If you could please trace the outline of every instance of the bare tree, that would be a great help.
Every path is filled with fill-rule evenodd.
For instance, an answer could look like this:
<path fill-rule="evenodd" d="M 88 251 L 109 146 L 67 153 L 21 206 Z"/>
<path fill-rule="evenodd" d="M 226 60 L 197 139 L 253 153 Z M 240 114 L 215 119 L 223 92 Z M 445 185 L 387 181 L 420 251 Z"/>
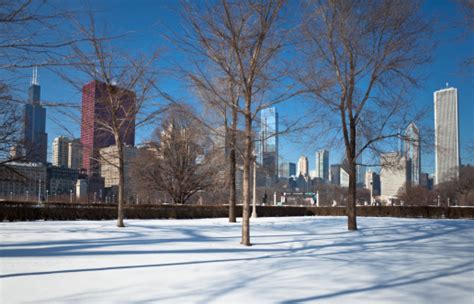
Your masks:
<path fill-rule="evenodd" d="M 34 66 L 53 65 L 62 64 L 60 59 L 65 55 L 61 53 L 66 46 L 70 45 L 76 41 L 75 37 L 67 36 L 62 32 L 61 27 L 74 13 L 71 11 L 60 10 L 49 4 L 47 0 L 41 1 L 36 1 L 28 0 L 16 1 L 0 0 L 0 69 L 6 69 L 11 71 L 20 68 L 30 68 Z"/>
<path fill-rule="evenodd" d="M 343 139 L 350 178 L 347 209 L 349 230 L 356 230 L 356 167 L 364 150 L 379 151 L 383 146 L 379 145 L 381 141 L 402 136 L 397 128 L 405 126 L 408 119 L 417 119 L 407 114 L 413 112 L 413 108 L 405 94 L 412 86 L 417 85 L 417 76 L 414 72 L 415 68 L 429 59 L 429 44 L 426 39 L 431 30 L 420 14 L 420 4 L 416 1 L 379 0 L 359 1 L 319 0 L 311 1 L 303 28 L 305 42 L 303 52 L 304 72 L 298 75 L 300 82 L 317 103 L 325 106 L 332 111 L 333 115 L 328 117 L 328 121 L 337 124 Z"/>
<path fill-rule="evenodd" d="M 466 36 L 471 35 L 474 31 L 474 0 L 456 0 L 458 8 L 462 17 L 461 19 L 458 18 L 453 22 L 466 30 L 463 31 L 463 36 L 466 35 Z M 466 58 L 464 62 L 467 67 L 474 65 L 474 57 L 472 56 L 467 58 Z"/>
<path fill-rule="evenodd" d="M 439 198 L 441 203 L 445 205 L 459 205 L 474 206 L 474 167 L 469 165 L 459 167 L 459 178 L 449 181 L 441 183 L 437 185 L 435 191 Z"/>
<path fill-rule="evenodd" d="M 406 205 L 420 206 L 433 204 L 433 202 L 435 199 L 435 194 L 431 191 L 424 187 L 419 185 L 411 185 L 411 183 L 406 183 L 403 187 L 399 189 L 398 194 L 398 199 Z"/>
<path fill-rule="evenodd" d="M 198 6 L 183 3 L 182 17 L 186 22 L 186 35 L 177 36 L 176 43 L 185 53 L 190 54 L 191 65 L 181 70 L 193 87 L 205 107 L 214 111 L 220 118 L 216 129 L 220 131 L 220 125 L 224 125 L 224 134 L 216 131 L 212 124 L 207 124 L 210 130 L 214 132 L 216 136 L 223 137 L 225 154 L 228 158 L 228 166 L 226 175 L 228 192 L 229 212 L 229 222 L 236 222 L 236 189 L 237 141 L 238 121 L 241 93 L 236 73 L 237 69 L 235 56 L 231 56 L 231 47 L 228 43 L 220 41 L 221 28 L 216 27 L 220 21 L 209 18 L 203 20 L 198 13 L 203 9 Z M 217 6 L 204 8 L 209 11 L 217 11 Z M 229 52 L 226 57 L 222 57 L 227 50 Z"/>
<path fill-rule="evenodd" d="M 134 178 L 141 187 L 157 192 L 166 192 L 176 204 L 184 204 L 195 194 L 199 191 L 207 190 L 211 186 L 214 169 L 212 158 L 213 156 L 211 142 L 204 129 L 192 116 L 188 111 L 174 107 L 168 113 L 161 128 L 156 129 L 153 141 L 148 143 L 134 162 Z"/>
<path fill-rule="evenodd" d="M 228 157 L 227 180 L 229 211 L 229 222 L 236 222 L 236 180 L 237 150 L 238 114 L 240 94 L 239 89 L 233 77 L 226 76 L 228 78 L 214 80 L 209 78 L 208 73 L 204 73 L 202 69 L 198 69 L 197 72 L 187 71 L 185 73 L 197 91 L 198 95 L 205 106 L 215 111 L 220 116 L 224 129 L 224 135 L 219 132 L 215 132 L 216 128 L 210 128 L 215 134 L 215 136 L 222 137 L 225 144 L 223 148 L 226 156 Z M 217 130 L 220 130 L 218 125 Z"/>
<path fill-rule="evenodd" d="M 189 25 L 189 30 L 186 34 L 191 54 L 198 57 L 205 65 L 203 70 L 198 70 L 195 75 L 200 84 L 204 84 L 206 91 L 210 91 L 214 94 L 222 91 L 211 85 L 213 79 L 223 79 L 231 84 L 227 88 L 236 89 L 242 102 L 238 103 L 227 94 L 223 98 L 219 98 L 219 103 L 225 103 L 229 109 L 238 110 L 232 114 L 240 114 L 243 118 L 243 126 L 245 137 L 245 145 L 243 153 L 243 189 L 242 244 L 247 246 L 251 245 L 249 227 L 250 183 L 250 170 L 253 159 L 254 134 L 253 123 L 260 110 L 288 98 L 287 91 L 280 94 L 269 94 L 269 89 L 277 83 L 281 84 L 281 77 L 276 60 L 282 49 L 285 36 L 278 24 L 281 19 L 283 1 L 232 1 L 222 0 L 202 5 L 188 6 L 186 20 Z M 206 75 L 207 71 L 211 71 L 212 78 Z"/>
<path fill-rule="evenodd" d="M 20 120 L 20 113 L 17 106 L 10 102 L 11 97 L 8 93 L 8 87 L 0 82 L 0 164 L 6 163 L 15 159 L 10 156 L 10 152 L 13 147 L 19 142 L 19 134 L 21 129 Z"/>
<path fill-rule="evenodd" d="M 82 92 L 98 96 L 96 108 L 98 112 L 94 117 L 102 147 L 107 144 L 116 146 L 118 162 L 110 163 L 117 167 L 119 175 L 118 192 L 118 212 L 117 227 L 124 227 L 123 219 L 124 215 L 123 207 L 125 198 L 124 153 L 123 151 L 124 145 L 132 143 L 136 128 L 152 122 L 162 111 L 155 99 L 158 95 L 157 90 L 157 78 L 156 65 L 158 58 L 158 51 L 148 55 L 132 55 L 120 52 L 118 48 L 112 44 L 122 37 L 113 37 L 101 34 L 97 31 L 93 14 L 89 12 L 89 25 L 76 22 L 77 31 L 80 33 L 81 41 L 71 46 L 71 64 L 77 73 L 59 72 L 63 79 L 76 88 L 78 92 Z M 91 151 L 91 161 L 96 163 L 100 161 L 100 151 Z M 92 81 L 92 87 L 83 87 L 83 83 Z M 78 77 L 77 71 L 86 77 Z M 84 150 L 93 148 L 85 145 Z"/>

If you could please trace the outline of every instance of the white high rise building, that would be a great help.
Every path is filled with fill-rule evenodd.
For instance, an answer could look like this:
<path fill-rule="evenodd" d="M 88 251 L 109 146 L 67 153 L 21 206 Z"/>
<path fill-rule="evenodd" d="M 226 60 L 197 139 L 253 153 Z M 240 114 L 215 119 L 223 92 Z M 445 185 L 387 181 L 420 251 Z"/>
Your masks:
<path fill-rule="evenodd" d="M 68 145 L 68 167 L 72 169 L 77 169 L 77 170 L 82 168 L 83 148 L 82 143 L 81 145 L 80 139 L 77 139 L 70 141 Z"/>
<path fill-rule="evenodd" d="M 349 179 L 350 179 L 349 175 L 344 168 L 340 167 L 340 186 L 348 188 L 349 186 Z"/>
<path fill-rule="evenodd" d="M 456 88 L 451 87 L 434 92 L 434 112 L 435 134 L 435 184 L 437 184 L 455 179 L 459 176 L 460 157 L 459 140 L 458 105 L 458 97 Z"/>
<path fill-rule="evenodd" d="M 54 138 L 53 143 L 53 153 L 52 162 L 54 166 L 63 167 L 68 167 L 68 145 L 70 141 L 67 137 L 61 136 Z"/>
<path fill-rule="evenodd" d="M 388 153 L 383 153 L 380 158 L 381 164 L 380 178 L 381 190 L 381 195 L 383 199 L 388 201 L 392 198 L 397 197 L 400 188 L 404 187 L 407 181 L 409 172 L 408 167 L 410 163 L 406 158 L 406 157 L 398 152 L 392 152 Z"/>
<path fill-rule="evenodd" d="M 315 169 L 316 173 L 315 177 L 320 178 L 325 180 L 329 180 L 329 152 L 326 150 L 318 150 L 320 151 L 316 152 L 315 159 L 316 165 Z"/>
<path fill-rule="evenodd" d="M 304 176 L 308 176 L 309 172 L 309 167 L 308 158 L 305 156 L 301 156 L 298 161 L 297 170 L 298 168 L 297 175 L 297 176 L 301 176 L 300 175 Z"/>

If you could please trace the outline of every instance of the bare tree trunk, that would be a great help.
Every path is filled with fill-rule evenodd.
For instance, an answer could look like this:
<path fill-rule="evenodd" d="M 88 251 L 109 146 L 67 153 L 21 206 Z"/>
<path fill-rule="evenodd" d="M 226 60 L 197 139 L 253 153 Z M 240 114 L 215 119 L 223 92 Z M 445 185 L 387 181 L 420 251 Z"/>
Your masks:
<path fill-rule="evenodd" d="M 349 182 L 348 197 L 347 206 L 348 226 L 348 230 L 357 230 L 356 213 L 356 164 L 354 159 L 349 159 Z"/>
<path fill-rule="evenodd" d="M 249 215 L 250 199 L 250 165 L 253 159 L 252 142 L 252 120 L 250 108 L 251 104 L 250 98 L 246 98 L 245 128 L 245 152 L 243 174 L 243 195 L 242 218 L 242 237 L 241 244 L 247 246 L 251 246 L 250 239 Z"/>
<path fill-rule="evenodd" d="M 235 212 L 236 206 L 236 160 L 235 149 L 231 147 L 230 154 L 229 171 L 230 175 L 229 196 L 229 222 L 236 222 L 236 210 Z"/>
<path fill-rule="evenodd" d="M 237 121 L 237 108 L 233 106 L 232 111 L 232 124 L 230 132 L 230 151 L 229 159 L 230 157 L 229 167 L 230 165 L 229 172 L 230 176 L 229 203 L 229 222 L 236 222 L 236 210 L 235 212 L 236 206 L 236 145 L 237 139 L 236 141 Z"/>
<path fill-rule="evenodd" d="M 125 191 L 124 186 L 125 188 L 124 165 L 124 161 L 123 148 L 120 136 L 120 134 L 116 134 L 115 138 L 117 150 L 118 164 L 119 181 L 118 188 L 118 206 L 117 223 L 117 227 L 125 227 L 124 222 L 124 208 L 123 204 L 125 195 Z"/>
<path fill-rule="evenodd" d="M 348 226 L 348 230 L 357 230 L 356 215 L 356 158 L 355 160 L 356 152 L 356 142 L 357 138 L 356 134 L 356 123 L 354 119 L 351 111 L 349 109 L 350 138 L 348 142 L 349 144 L 349 149 L 346 149 L 346 153 L 349 166 L 349 192 L 347 206 Z M 352 98 L 349 98 L 349 106 L 352 106 Z"/>

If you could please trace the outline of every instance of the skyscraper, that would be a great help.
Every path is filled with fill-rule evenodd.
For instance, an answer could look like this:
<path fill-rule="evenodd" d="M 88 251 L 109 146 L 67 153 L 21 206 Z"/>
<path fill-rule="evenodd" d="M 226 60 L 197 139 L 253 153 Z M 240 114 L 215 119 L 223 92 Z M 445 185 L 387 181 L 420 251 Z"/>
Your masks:
<path fill-rule="evenodd" d="M 330 166 L 330 176 L 331 184 L 336 185 L 340 185 L 341 183 L 341 171 L 342 165 L 340 164 L 334 164 Z"/>
<path fill-rule="evenodd" d="M 105 187 L 109 187 L 118 186 L 119 182 L 118 161 L 118 154 L 116 146 L 110 146 L 105 148 L 101 148 L 99 152 L 101 156 L 100 163 L 101 161 L 100 171 L 101 175 L 104 179 Z M 124 166 L 125 190 L 126 196 L 131 195 L 133 187 L 131 180 L 131 165 L 138 152 L 137 148 L 130 146 L 124 146 L 123 148 Z"/>
<path fill-rule="evenodd" d="M 47 135 L 45 131 L 46 123 L 46 109 L 43 108 L 40 103 L 40 86 L 38 80 L 37 68 L 33 68 L 33 74 L 28 96 L 28 102 L 25 106 L 24 111 L 24 116 L 23 141 L 26 160 L 30 161 L 46 163 L 47 161 Z"/>
<path fill-rule="evenodd" d="M 350 178 L 348 173 L 341 165 L 339 177 L 340 179 L 340 184 L 338 184 L 342 187 L 344 187 L 348 188 L 349 186 L 349 182 Z"/>
<path fill-rule="evenodd" d="M 129 113 L 134 113 L 133 108 L 135 105 L 135 96 L 133 92 L 117 87 L 109 87 L 104 83 L 94 80 L 83 86 L 82 101 L 81 142 L 83 146 L 83 167 L 87 170 L 88 174 L 99 174 L 99 149 L 107 147 L 115 144 L 115 139 L 113 134 L 108 130 L 112 124 L 112 114 L 109 107 L 106 106 L 107 100 L 112 99 L 119 110 L 114 111 L 117 121 L 119 121 L 121 127 L 119 131 L 123 144 L 133 146 L 135 139 L 135 116 Z M 108 95 L 111 91 L 118 94 L 112 97 Z"/>
<path fill-rule="evenodd" d="M 80 170 L 82 168 L 83 154 L 83 150 L 82 145 L 80 141 L 80 139 L 74 139 L 68 143 L 68 168 Z"/>
<path fill-rule="evenodd" d="M 316 159 L 315 157 L 316 163 L 316 168 L 315 166 L 316 176 L 314 177 L 320 178 L 325 180 L 329 180 L 329 152 L 326 150 L 319 150 L 316 154 Z"/>
<path fill-rule="evenodd" d="M 280 164 L 279 175 L 280 178 L 288 178 L 296 175 L 296 164 L 291 162 L 287 162 Z"/>
<path fill-rule="evenodd" d="M 369 170 L 365 172 L 365 177 L 364 188 L 371 190 L 372 196 L 376 196 L 380 195 L 380 175 L 379 175 L 375 172 L 369 169 Z"/>
<path fill-rule="evenodd" d="M 405 130 L 405 136 L 404 147 L 403 152 L 406 158 L 406 159 L 410 161 L 409 176 L 409 180 L 413 186 L 419 185 L 420 181 L 421 167 L 420 162 L 421 162 L 420 139 L 420 134 L 419 130 L 416 125 L 412 121 Z"/>
<path fill-rule="evenodd" d="M 53 141 L 53 152 L 52 163 L 54 166 L 63 167 L 68 167 L 68 154 L 69 142 L 70 142 L 69 138 L 62 136 L 58 136 L 60 137 L 56 137 Z"/>
<path fill-rule="evenodd" d="M 275 181 L 278 179 L 278 168 L 279 170 L 278 159 L 279 156 L 278 151 L 278 114 L 275 107 L 270 108 L 266 108 L 261 111 L 261 127 L 260 134 L 261 142 L 260 161 L 266 171 Z"/>
<path fill-rule="evenodd" d="M 380 158 L 381 164 L 380 178 L 381 188 L 381 194 L 384 200 L 388 201 L 397 196 L 400 189 L 405 186 L 409 176 L 410 161 L 406 159 L 405 155 L 401 154 L 398 152 L 392 152 L 388 153 L 383 153 Z"/>
<path fill-rule="evenodd" d="M 308 176 L 309 172 L 309 167 L 308 158 L 304 155 L 299 158 L 297 167 L 298 171 L 297 172 L 297 176 L 301 176 L 300 175 L 304 176 Z"/>
<path fill-rule="evenodd" d="M 435 184 L 437 184 L 455 179 L 459 176 L 460 157 L 459 140 L 458 107 L 458 97 L 456 88 L 451 87 L 434 92 L 434 112 L 435 134 L 435 162 L 436 166 L 435 173 Z"/>
<path fill-rule="evenodd" d="M 359 187 L 365 187 L 365 181 L 366 167 L 362 165 L 356 165 L 356 186 Z"/>

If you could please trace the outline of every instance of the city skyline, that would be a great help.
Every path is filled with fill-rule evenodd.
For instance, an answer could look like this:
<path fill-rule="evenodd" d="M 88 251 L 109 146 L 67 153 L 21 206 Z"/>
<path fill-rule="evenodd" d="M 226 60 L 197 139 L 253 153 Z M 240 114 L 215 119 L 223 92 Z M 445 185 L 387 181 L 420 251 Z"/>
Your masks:
<path fill-rule="evenodd" d="M 407 180 L 411 181 L 414 185 L 420 184 L 420 176 L 423 171 L 420 165 L 421 151 L 419 130 L 413 121 L 404 129 L 404 135 L 406 139 L 400 142 L 399 149 L 405 158 L 410 161 L 410 166 Z M 278 154 L 278 114 L 275 108 L 274 107 L 261 110 L 261 130 L 260 128 L 261 147 L 259 155 L 261 161 L 265 160 L 263 151 L 265 151 Z M 329 162 L 329 150 L 322 149 L 315 152 L 315 169 L 311 170 L 309 158 L 305 157 L 308 164 L 306 168 L 309 177 L 313 172 L 314 177 L 319 177 L 330 181 L 329 166 L 340 162 Z M 56 166 L 63 166 L 62 163 L 66 162 L 66 167 L 68 160 L 68 153 L 67 146 L 62 149 L 67 149 L 61 155 L 65 160 L 59 163 L 55 151 L 58 139 L 63 137 L 67 140 L 66 144 L 71 144 L 71 140 L 61 134 L 52 141 L 52 152 L 53 154 L 51 163 Z M 455 123 L 458 124 L 457 115 L 457 88 L 448 88 L 433 92 L 435 109 L 437 106 L 437 95 L 441 92 L 454 91 L 454 105 L 456 114 L 454 118 Z M 277 175 L 281 171 L 281 167 L 278 163 L 279 156 L 271 157 L 267 156 L 267 160 L 277 161 L 275 169 Z M 365 169 L 360 175 L 357 171 L 358 182 L 366 179 L 359 176 L 365 176 Z M 39 90 L 34 94 L 31 86 L 29 92 L 29 96 L 39 96 Z M 296 175 L 299 175 L 301 157 L 299 158 L 297 168 L 298 170 Z M 280 162 L 282 164 L 295 164 L 292 162 Z M 93 81 L 83 86 L 86 87 L 95 81 Z M 327 171 L 327 177 L 324 177 L 325 171 Z M 442 108 L 438 105 L 438 112 Z M 455 139 L 455 142 L 459 143 L 459 139 Z M 451 136 L 448 138 L 452 139 L 455 137 Z M 459 154 L 459 147 L 456 148 Z M 438 154 L 439 149 L 435 149 Z M 459 164 L 459 156 L 457 160 Z M 37 105 L 40 102 L 36 101 Z M 439 145 L 435 143 L 435 146 Z"/>
<path fill-rule="evenodd" d="M 466 151 L 467 144 L 474 141 L 474 135 L 470 131 L 472 124 L 469 117 L 473 115 L 474 110 L 469 106 L 474 98 L 474 92 L 471 74 L 474 67 L 467 67 L 467 73 L 460 72 L 462 64 L 469 53 L 470 48 L 465 46 L 472 45 L 473 40 L 472 35 L 466 40 L 458 40 L 460 29 L 451 29 L 440 34 L 441 43 L 439 48 L 434 52 L 434 62 L 420 71 L 429 74 L 422 84 L 423 87 L 415 92 L 411 98 L 421 105 L 429 105 L 427 119 L 420 123 L 419 127 L 432 126 L 433 122 L 432 92 L 441 88 L 447 80 L 458 88 L 461 112 L 459 117 L 460 131 L 461 163 L 472 163 L 474 158 Z M 128 31 L 132 29 L 138 32 L 143 30 L 144 34 L 134 38 L 134 43 L 130 43 L 130 49 L 144 41 L 149 41 L 149 37 L 160 39 L 157 35 L 150 32 L 151 28 L 145 28 L 144 24 L 151 24 L 156 20 L 149 15 L 149 7 L 138 3 L 134 8 L 138 15 L 128 15 L 126 5 L 118 5 L 103 11 L 99 15 L 100 19 L 111 21 L 120 20 L 114 30 L 121 31 Z M 330 163 L 339 163 L 342 157 L 338 147 L 332 148 L 325 142 L 314 141 L 308 144 L 288 144 L 288 139 L 282 136 L 280 140 L 279 162 L 290 161 L 295 162 L 301 153 L 308 155 L 311 169 L 314 163 L 314 152 L 325 147 L 330 151 Z M 41 70 L 42 82 L 47 85 L 43 89 L 44 100 L 55 101 L 64 98 L 80 104 L 80 97 L 65 85 L 55 85 L 61 84 L 62 80 L 48 70 Z M 437 1 L 424 9 L 427 15 L 456 16 L 455 7 L 446 1 Z M 52 119 L 48 117 L 47 132 L 53 138 L 63 134 L 71 137 L 80 137 L 80 127 L 72 127 L 70 131 L 74 134 L 64 134 L 64 130 Z M 434 152 L 423 153 L 421 168 L 423 172 L 434 173 L 435 169 Z M 170 7 L 160 7 L 159 14 L 163 16 L 164 22 L 176 20 Z M 144 142 L 149 137 L 150 129 L 144 128 L 137 131 L 137 143 Z M 290 115 L 292 105 L 278 105 L 277 109 L 282 117 Z M 173 81 L 168 81 L 166 85 L 173 91 L 181 91 L 181 87 Z M 53 117 L 57 110 L 53 108 L 47 108 Z M 51 159 L 52 153 L 52 148 L 48 148 L 48 158 Z M 92 5 L 102 8 L 107 5 L 98 3 Z M 147 42 L 143 44 L 150 48 L 150 43 Z M 30 70 L 25 73 L 30 75 Z M 52 142 L 48 142 L 49 147 Z M 136 22 L 138 20 L 144 23 Z"/>

